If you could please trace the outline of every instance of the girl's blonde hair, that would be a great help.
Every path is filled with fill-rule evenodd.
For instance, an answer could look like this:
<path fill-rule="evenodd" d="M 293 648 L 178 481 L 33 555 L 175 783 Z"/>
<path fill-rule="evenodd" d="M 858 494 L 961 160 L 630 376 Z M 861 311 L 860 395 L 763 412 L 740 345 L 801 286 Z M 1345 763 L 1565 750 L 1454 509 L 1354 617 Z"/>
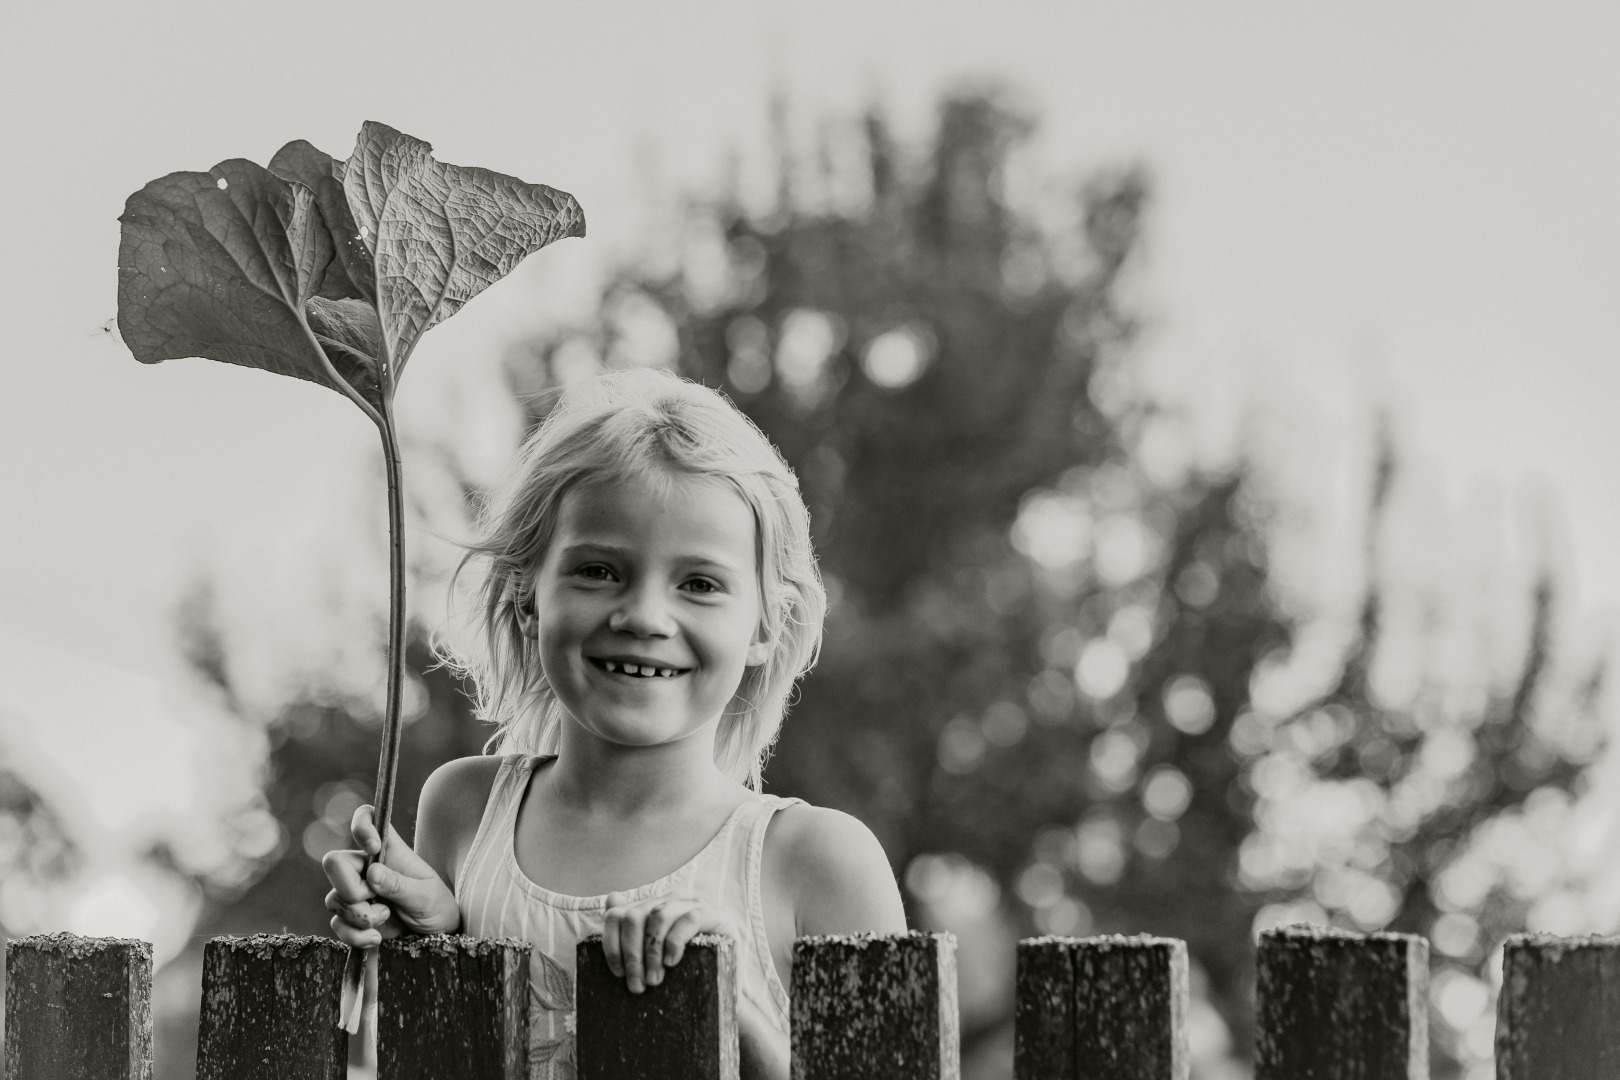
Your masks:
<path fill-rule="evenodd" d="M 666 488 L 672 475 L 709 477 L 729 484 L 750 508 L 754 521 L 762 623 L 772 647 L 766 662 L 746 669 L 736 694 L 722 715 L 715 743 L 715 762 L 724 772 L 758 791 L 765 761 L 779 731 L 795 681 L 814 664 L 821 642 L 827 600 L 812 550 L 808 514 L 792 471 L 761 431 L 718 392 L 657 368 L 611 372 L 569 388 L 524 444 L 510 478 L 487 500 L 479 515 L 479 540 L 470 546 L 456 574 L 475 560 L 485 563 L 476 624 L 486 645 L 480 656 L 452 660 L 475 683 L 479 716 L 499 726 L 490 743 L 499 753 L 556 753 L 561 707 L 542 669 L 535 641 L 524 634 L 519 614 L 535 602 L 532 576 L 547 555 L 564 495 L 578 486 L 636 479 Z"/>

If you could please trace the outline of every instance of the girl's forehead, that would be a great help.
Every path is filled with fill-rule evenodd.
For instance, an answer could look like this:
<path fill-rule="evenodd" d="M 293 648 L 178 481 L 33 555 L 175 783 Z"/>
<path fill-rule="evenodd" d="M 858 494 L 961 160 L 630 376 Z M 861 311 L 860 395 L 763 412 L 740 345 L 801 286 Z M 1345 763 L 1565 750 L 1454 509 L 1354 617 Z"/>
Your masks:
<path fill-rule="evenodd" d="M 637 475 L 591 480 L 568 490 L 559 506 L 557 542 L 567 543 L 598 538 L 634 539 L 659 545 L 686 544 L 737 549 L 738 554 L 746 551 L 751 565 L 755 545 L 756 525 L 752 508 L 733 484 L 721 478 L 675 472 L 647 476 Z"/>

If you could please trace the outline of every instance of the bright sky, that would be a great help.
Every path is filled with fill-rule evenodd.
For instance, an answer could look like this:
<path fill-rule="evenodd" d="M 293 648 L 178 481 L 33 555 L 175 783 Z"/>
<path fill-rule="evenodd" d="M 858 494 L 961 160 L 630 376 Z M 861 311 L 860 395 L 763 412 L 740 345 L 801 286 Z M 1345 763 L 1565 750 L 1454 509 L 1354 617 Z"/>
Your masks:
<path fill-rule="evenodd" d="M 549 248 L 424 341 L 401 396 L 407 425 L 445 423 L 438 399 L 456 386 L 484 386 L 504 344 L 584 306 L 600 266 L 633 251 L 660 204 L 712 185 L 730 151 L 761 176 L 770 93 L 783 92 L 802 131 L 881 99 L 906 134 L 925 132 L 938 93 L 969 78 L 1003 81 L 1042 121 L 1032 158 L 1042 175 L 1075 177 L 1102 165 L 1145 161 L 1157 188 L 1137 296 L 1153 320 L 1148 345 L 1213 412 L 1278 401 L 1280 384 L 1343 427 L 1381 401 L 1455 496 L 1485 489 L 1511 505 L 1533 490 L 1566 521 L 1573 580 L 1587 610 L 1620 604 L 1620 503 L 1613 490 L 1620 444 L 1620 134 L 1619 9 L 1606 3 L 1104 4 L 909 2 L 544 3 L 290 2 L 267 7 L 169 0 L 161 4 L 27 5 L 8 13 L 0 81 L 7 166 L 0 174 L 7 345 L 0 356 L 0 639 L 26 640 L 59 671 L 123 669 L 134 680 L 171 678 L 168 618 L 178 588 L 208 566 L 261 583 L 264 596 L 317 595 L 304 579 L 308 552 L 356 543 L 327 535 L 334 507 L 368 482 L 374 436 L 359 413 L 330 391 L 197 360 L 144 369 L 99 328 L 115 313 L 117 218 L 126 196 L 157 175 L 242 155 L 261 161 L 295 137 L 344 157 L 362 120 L 377 119 L 432 142 L 441 160 L 498 169 L 573 192 L 587 210 L 591 236 Z M 87 735 L 80 758 L 61 769 L 85 787 L 119 783 L 142 813 L 166 813 L 114 741 Z M 97 695 L 26 695 L 0 686 L 0 748 Z"/>

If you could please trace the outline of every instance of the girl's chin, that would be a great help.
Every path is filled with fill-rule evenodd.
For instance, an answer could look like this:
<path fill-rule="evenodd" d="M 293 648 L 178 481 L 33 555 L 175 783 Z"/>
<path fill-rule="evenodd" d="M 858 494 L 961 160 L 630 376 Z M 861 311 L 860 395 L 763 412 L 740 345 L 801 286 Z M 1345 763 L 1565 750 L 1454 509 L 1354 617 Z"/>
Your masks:
<path fill-rule="evenodd" d="M 661 733 L 616 730 L 600 731 L 593 733 L 596 741 L 620 751 L 649 751 L 672 748 L 683 745 L 689 742 L 693 732 L 676 735 Z"/>
<path fill-rule="evenodd" d="M 652 747 L 683 742 L 714 726 L 714 719 L 708 721 L 673 719 L 665 712 L 658 716 L 588 708 L 583 711 L 584 721 L 574 721 L 583 733 L 602 742 L 624 747 Z M 569 710 L 577 717 L 583 714 Z"/>

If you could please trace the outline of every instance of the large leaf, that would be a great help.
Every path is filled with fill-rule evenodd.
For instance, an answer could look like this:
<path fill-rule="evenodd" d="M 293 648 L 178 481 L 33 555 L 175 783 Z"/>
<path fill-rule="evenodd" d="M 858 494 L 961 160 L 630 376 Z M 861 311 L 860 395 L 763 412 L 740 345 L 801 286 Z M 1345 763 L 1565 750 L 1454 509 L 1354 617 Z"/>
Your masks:
<path fill-rule="evenodd" d="M 460 167 L 435 161 L 429 144 L 374 121 L 362 127 L 354 153 L 341 171 L 350 206 L 374 260 L 377 284 L 377 305 L 395 381 L 423 332 L 457 312 L 467 301 L 510 271 L 522 258 L 557 239 L 586 233 L 583 212 L 572 195 L 485 169 Z"/>
<path fill-rule="evenodd" d="M 272 173 L 310 188 L 333 241 L 335 258 L 328 267 L 316 295 L 334 300 L 356 298 L 374 302 L 376 291 L 371 255 L 359 234 L 359 228 L 350 209 L 342 180 L 340 163 L 303 139 L 284 145 L 267 165 Z"/>
<path fill-rule="evenodd" d="M 119 260 L 119 331 L 136 358 L 145 363 L 197 356 L 301 378 L 343 391 L 322 361 L 322 352 L 300 317 L 306 303 L 317 294 L 335 257 L 334 242 L 309 187 L 282 178 L 247 160 L 229 159 L 207 172 L 177 172 L 154 181 L 128 198 L 123 216 Z"/>

